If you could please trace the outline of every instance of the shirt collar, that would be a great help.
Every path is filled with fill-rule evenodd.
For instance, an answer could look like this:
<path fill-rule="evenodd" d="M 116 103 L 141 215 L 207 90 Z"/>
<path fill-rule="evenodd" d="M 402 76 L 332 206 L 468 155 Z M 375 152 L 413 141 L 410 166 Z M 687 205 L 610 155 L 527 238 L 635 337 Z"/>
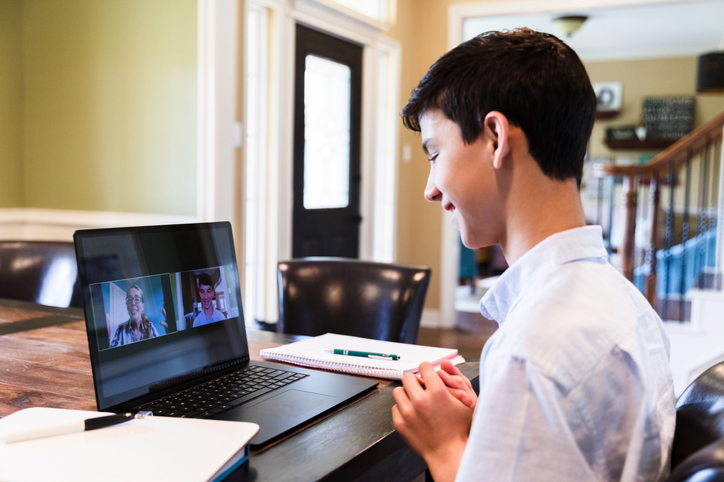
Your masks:
<path fill-rule="evenodd" d="M 593 258 L 606 258 L 608 254 L 603 244 L 602 237 L 602 231 L 600 226 L 586 226 L 553 234 L 532 248 L 522 256 L 500 276 L 491 289 L 486 292 L 480 302 L 480 308 L 482 315 L 489 319 L 494 319 L 501 325 L 509 313 L 516 304 L 525 287 L 536 282 L 539 277 L 551 271 L 554 267 L 570 262 Z"/>

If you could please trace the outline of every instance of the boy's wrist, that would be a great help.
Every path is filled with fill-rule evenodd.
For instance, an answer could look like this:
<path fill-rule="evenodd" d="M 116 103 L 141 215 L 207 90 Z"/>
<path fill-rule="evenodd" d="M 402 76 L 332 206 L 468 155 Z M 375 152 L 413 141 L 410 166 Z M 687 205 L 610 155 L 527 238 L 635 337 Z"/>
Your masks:
<path fill-rule="evenodd" d="M 463 439 L 452 440 L 447 443 L 439 445 L 436 450 L 432 451 L 424 456 L 425 461 L 435 482 L 453 482 L 458 472 L 467 441 L 467 436 Z"/>

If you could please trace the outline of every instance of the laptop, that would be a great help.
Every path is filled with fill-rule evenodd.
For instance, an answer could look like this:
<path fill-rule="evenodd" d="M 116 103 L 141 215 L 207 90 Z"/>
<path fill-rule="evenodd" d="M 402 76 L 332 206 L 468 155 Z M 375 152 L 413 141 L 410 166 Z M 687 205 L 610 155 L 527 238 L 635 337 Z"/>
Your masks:
<path fill-rule="evenodd" d="M 84 230 L 75 231 L 74 238 L 98 411 L 123 412 L 149 409 L 157 415 L 257 422 L 261 431 L 250 441 L 253 448 L 261 447 L 315 418 L 377 387 L 376 381 L 272 363 L 250 361 L 231 226 L 228 222 Z"/>

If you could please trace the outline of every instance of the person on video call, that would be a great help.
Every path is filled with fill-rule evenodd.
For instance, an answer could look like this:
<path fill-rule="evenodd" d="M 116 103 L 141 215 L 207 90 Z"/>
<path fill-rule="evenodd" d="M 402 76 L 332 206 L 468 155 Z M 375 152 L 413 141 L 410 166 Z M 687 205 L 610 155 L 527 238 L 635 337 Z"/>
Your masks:
<path fill-rule="evenodd" d="M 225 316 L 214 306 L 213 301 L 215 294 L 215 288 L 211 279 L 207 273 L 202 273 L 198 278 L 198 294 L 202 304 L 202 310 L 195 318 L 192 326 L 195 327 L 219 321 L 226 320 Z"/>
<path fill-rule="evenodd" d="M 449 211 L 465 245 L 473 249 L 499 243 L 510 266 L 481 300 L 481 314 L 500 323 L 481 353 L 479 397 L 466 378 L 447 361 L 437 373 L 429 363 L 420 365 L 420 378 L 407 373 L 393 393 L 397 404 L 392 409 L 393 424 L 409 445 L 424 458 L 435 481 L 657 481 L 667 473 L 675 419 L 675 400 L 669 362 L 669 344 L 660 319 L 641 293 L 608 262 L 600 226 L 586 226 L 579 190 L 585 153 L 594 121 L 596 99 L 585 69 L 575 52 L 555 36 L 523 28 L 504 32 L 488 32 L 463 43 L 440 58 L 425 75 L 402 111 L 405 126 L 419 132 L 431 168 L 424 196 Z"/>
<path fill-rule="evenodd" d="M 136 285 L 134 285 L 127 290 L 125 299 L 129 320 L 120 324 L 117 328 L 110 345 L 111 347 L 115 347 L 159 336 L 158 332 L 153 324 L 146 316 L 144 310 L 145 308 L 143 291 Z"/>

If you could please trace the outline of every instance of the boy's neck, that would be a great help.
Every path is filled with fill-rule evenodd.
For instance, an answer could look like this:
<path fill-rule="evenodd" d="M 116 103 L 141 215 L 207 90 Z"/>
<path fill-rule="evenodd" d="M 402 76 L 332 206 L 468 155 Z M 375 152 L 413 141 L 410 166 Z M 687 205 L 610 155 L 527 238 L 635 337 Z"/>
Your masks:
<path fill-rule="evenodd" d="M 499 241 L 508 264 L 512 264 L 524 254 L 542 241 L 554 234 L 574 228 L 585 226 L 586 222 L 578 188 L 575 180 L 556 181 L 546 177 L 518 187 L 518 193 L 510 198 L 506 211 L 506 227 L 504 238 Z"/>

